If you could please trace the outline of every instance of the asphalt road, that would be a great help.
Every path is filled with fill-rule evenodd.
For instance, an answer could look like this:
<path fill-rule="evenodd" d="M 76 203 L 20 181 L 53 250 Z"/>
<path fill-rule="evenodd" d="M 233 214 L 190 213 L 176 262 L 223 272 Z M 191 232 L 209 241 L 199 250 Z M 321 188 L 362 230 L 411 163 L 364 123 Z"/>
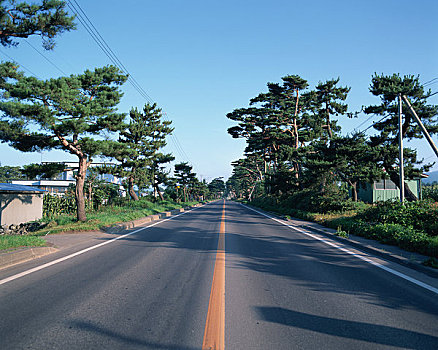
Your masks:
<path fill-rule="evenodd" d="M 0 285 L 0 349 L 202 349 L 208 314 L 215 315 L 211 296 L 214 271 L 217 267 L 219 234 L 221 227 L 223 204 L 218 201 L 140 231 L 74 257 Z M 224 343 L 226 349 L 376 349 L 381 348 L 438 349 L 438 294 L 370 264 L 354 256 L 263 216 L 236 203 L 226 201 L 225 216 L 225 280 L 219 283 L 225 283 L 225 318 Z M 51 260 L 48 257 L 0 272 L 0 281 Z M 435 283 L 418 273 L 369 256 L 373 260 L 429 285 Z"/>

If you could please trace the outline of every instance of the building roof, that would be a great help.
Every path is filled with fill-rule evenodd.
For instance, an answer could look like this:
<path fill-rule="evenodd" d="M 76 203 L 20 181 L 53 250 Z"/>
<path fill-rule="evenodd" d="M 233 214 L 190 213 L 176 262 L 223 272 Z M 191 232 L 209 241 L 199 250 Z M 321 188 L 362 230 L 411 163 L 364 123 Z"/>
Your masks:
<path fill-rule="evenodd" d="M 38 188 L 29 186 L 21 185 L 6 183 L 0 183 L 0 193 L 9 193 L 13 192 L 14 193 L 38 193 L 47 192 Z"/>

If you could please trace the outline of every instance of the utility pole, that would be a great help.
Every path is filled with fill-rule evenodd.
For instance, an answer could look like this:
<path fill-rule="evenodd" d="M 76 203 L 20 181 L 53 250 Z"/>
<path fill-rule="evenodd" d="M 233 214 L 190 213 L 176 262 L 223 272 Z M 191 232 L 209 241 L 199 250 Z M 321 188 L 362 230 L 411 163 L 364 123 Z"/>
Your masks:
<path fill-rule="evenodd" d="M 404 169 L 403 148 L 403 143 L 402 122 L 402 95 L 400 94 L 398 95 L 399 109 L 399 163 L 400 181 L 399 185 L 400 193 L 400 202 L 403 203 L 404 201 L 405 196 L 404 185 Z"/>

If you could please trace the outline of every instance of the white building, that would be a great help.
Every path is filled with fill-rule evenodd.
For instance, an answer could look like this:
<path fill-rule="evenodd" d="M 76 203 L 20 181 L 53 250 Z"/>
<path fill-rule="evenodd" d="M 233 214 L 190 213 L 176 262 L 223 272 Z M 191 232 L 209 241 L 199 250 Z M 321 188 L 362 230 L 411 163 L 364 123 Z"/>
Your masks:
<path fill-rule="evenodd" d="M 63 195 L 67 190 L 70 185 L 75 185 L 76 182 L 75 175 L 79 167 L 79 162 L 44 162 L 41 164 L 59 163 L 64 164 L 65 170 L 53 179 L 25 180 L 14 180 L 10 182 L 13 184 L 36 187 L 37 188 L 46 191 L 51 194 Z M 122 179 L 119 178 L 110 174 L 101 174 L 98 178 L 107 182 L 111 183 L 118 184 L 122 190 Z M 105 165 L 108 166 L 116 165 L 113 163 L 91 163 L 90 167 L 97 167 Z"/>

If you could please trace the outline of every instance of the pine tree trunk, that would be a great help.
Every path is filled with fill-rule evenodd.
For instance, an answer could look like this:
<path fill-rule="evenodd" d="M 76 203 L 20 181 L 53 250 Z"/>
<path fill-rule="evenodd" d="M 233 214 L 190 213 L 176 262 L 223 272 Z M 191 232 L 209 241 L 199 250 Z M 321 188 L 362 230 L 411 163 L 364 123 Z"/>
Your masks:
<path fill-rule="evenodd" d="M 76 177 L 76 184 L 75 195 L 77 210 L 77 220 L 83 222 L 87 220 L 86 218 L 85 205 L 84 186 L 87 168 L 88 166 L 86 157 L 79 157 L 79 166 L 78 173 Z"/>
<path fill-rule="evenodd" d="M 132 200 L 137 201 L 140 199 L 138 197 L 134 190 L 134 180 L 132 176 L 129 176 L 128 179 L 128 192 Z"/>
<path fill-rule="evenodd" d="M 352 189 L 352 193 L 353 201 L 356 202 L 358 201 L 357 184 L 356 181 L 355 183 L 350 183 Z"/>
<path fill-rule="evenodd" d="M 158 195 L 159 196 L 161 201 L 164 201 L 164 198 L 159 188 L 158 184 L 155 183 L 154 186 Z"/>

